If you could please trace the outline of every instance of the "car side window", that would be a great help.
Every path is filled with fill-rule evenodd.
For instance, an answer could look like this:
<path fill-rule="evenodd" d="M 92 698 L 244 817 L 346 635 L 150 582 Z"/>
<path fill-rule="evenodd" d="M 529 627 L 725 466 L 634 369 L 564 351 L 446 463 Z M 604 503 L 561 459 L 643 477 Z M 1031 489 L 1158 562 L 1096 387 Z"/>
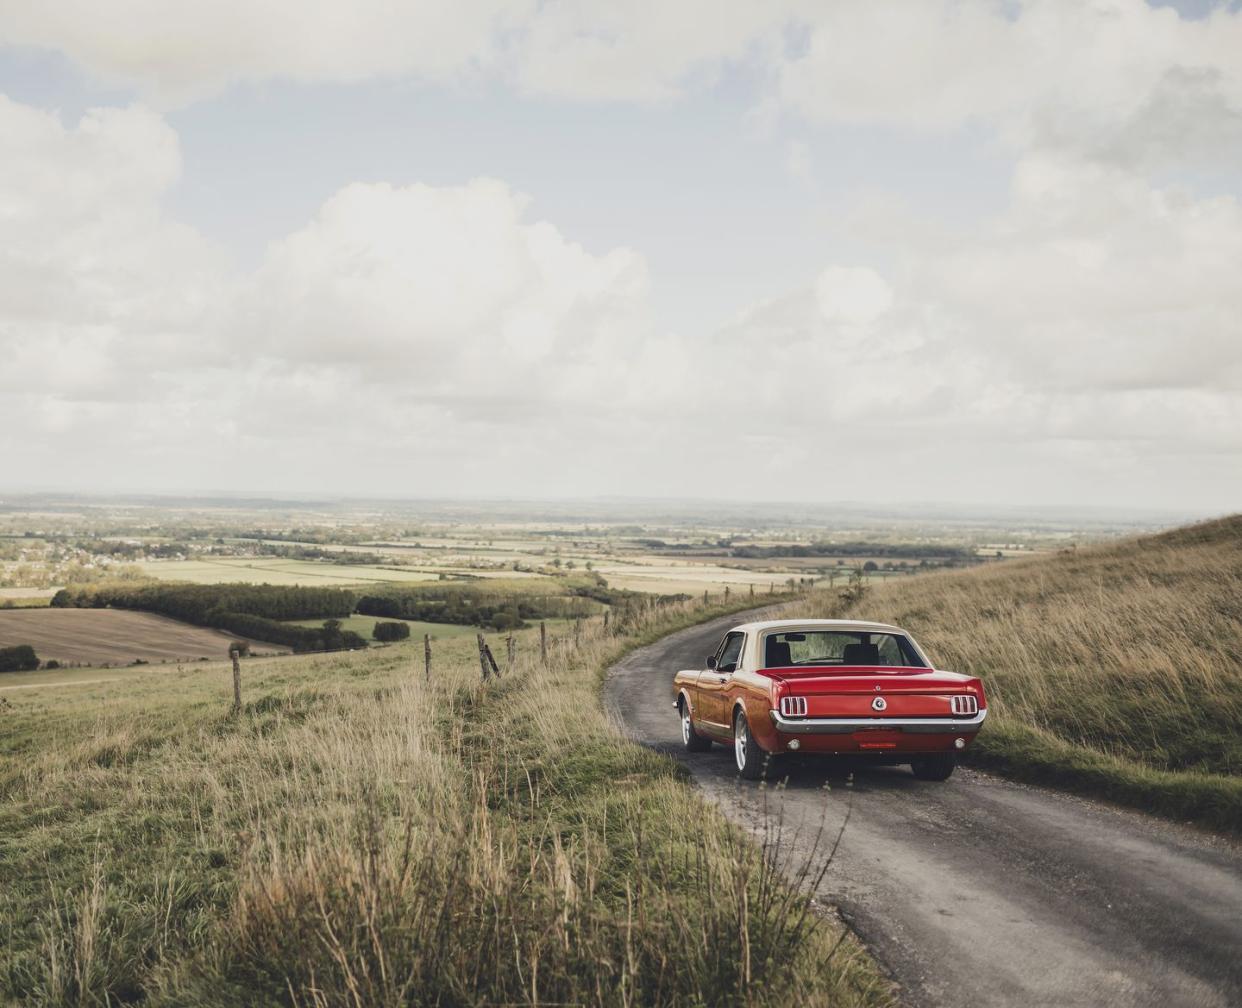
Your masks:
<path fill-rule="evenodd" d="M 739 632 L 734 632 L 727 635 L 717 656 L 717 670 L 721 672 L 732 672 L 736 670 L 742 651 L 745 635 Z"/>

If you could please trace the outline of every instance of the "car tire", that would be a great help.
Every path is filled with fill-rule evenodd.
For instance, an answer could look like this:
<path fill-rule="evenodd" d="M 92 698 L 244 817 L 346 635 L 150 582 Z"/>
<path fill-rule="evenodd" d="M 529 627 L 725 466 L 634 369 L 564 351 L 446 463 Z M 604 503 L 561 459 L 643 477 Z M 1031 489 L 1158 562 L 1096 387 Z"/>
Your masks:
<path fill-rule="evenodd" d="M 740 710 L 735 713 L 734 724 L 734 749 L 735 765 L 740 776 L 748 780 L 761 780 L 765 774 L 768 755 L 758 744 L 751 733 L 744 713 Z"/>
<path fill-rule="evenodd" d="M 710 750 L 712 744 L 710 739 L 700 735 L 694 727 L 690 712 L 689 704 L 683 699 L 679 704 L 679 715 L 681 722 L 681 731 L 683 746 L 686 751 L 693 752 L 704 752 Z"/>
<path fill-rule="evenodd" d="M 917 779 L 925 781 L 940 782 L 946 781 L 952 774 L 956 764 L 955 756 L 950 753 L 942 753 L 923 757 L 912 762 L 911 767 L 913 774 Z"/>

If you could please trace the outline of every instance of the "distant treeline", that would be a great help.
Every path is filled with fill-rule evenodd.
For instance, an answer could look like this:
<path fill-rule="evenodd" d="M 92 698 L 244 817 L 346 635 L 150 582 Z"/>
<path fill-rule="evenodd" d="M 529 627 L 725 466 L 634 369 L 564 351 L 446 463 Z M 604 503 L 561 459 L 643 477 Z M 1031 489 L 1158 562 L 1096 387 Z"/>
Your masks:
<path fill-rule="evenodd" d="M 40 663 L 35 651 L 31 645 L 20 645 L 11 647 L 0 648 L 0 672 L 29 671 L 36 670 Z"/>
<path fill-rule="evenodd" d="M 392 566 L 395 562 L 392 558 L 369 552 L 364 553 L 325 548 L 318 546 L 290 545 L 271 543 L 258 543 L 255 550 L 259 555 L 301 560 L 326 561 L 337 564 L 347 565 Z"/>
<path fill-rule="evenodd" d="M 625 609 L 651 598 L 640 593 L 608 587 L 604 579 L 592 573 L 550 582 L 562 594 L 543 594 L 497 587 L 495 582 L 399 584 L 367 589 L 365 593 L 339 588 L 237 584 L 202 585 L 164 582 L 109 582 L 68 587 L 58 591 L 51 601 L 53 607 L 103 608 L 112 607 L 150 612 L 303 651 L 360 646 L 361 636 L 341 644 L 335 634 L 348 632 L 297 627 L 283 621 L 315 619 L 340 620 L 355 612 L 380 618 L 487 627 L 497 630 L 517 629 L 531 620 L 584 618 L 599 613 L 601 604 Z M 664 596 L 662 602 L 676 601 L 687 596 Z"/>
<path fill-rule="evenodd" d="M 847 543 L 813 543 L 805 545 L 755 546 L 732 546 L 729 551 L 733 557 L 755 559 L 839 557 L 882 557 L 898 559 L 949 559 L 961 561 L 974 560 L 974 552 L 970 548 L 925 544 L 890 544 L 867 542 L 851 542 Z"/>
<path fill-rule="evenodd" d="M 239 613 L 277 620 L 320 618 L 344 618 L 352 613 L 355 593 L 343 589 L 322 587 L 234 584 L 203 585 L 165 582 L 116 583 L 67 587 L 58 591 L 51 601 L 51 606 L 90 608 L 113 607 L 153 612 L 200 625 L 210 625 L 213 613 Z"/>
<path fill-rule="evenodd" d="M 151 582 L 134 584 L 121 583 L 75 586 L 59 590 L 50 602 L 53 607 L 101 608 L 112 607 L 151 612 L 199 625 L 225 630 L 231 633 L 289 647 L 296 651 L 329 650 L 367 645 L 359 635 L 337 629 L 333 632 L 296 626 L 278 621 L 323 618 L 330 620 L 347 617 L 353 610 L 355 593 L 335 588 L 235 584 L 203 585 Z M 356 641 L 341 643 L 342 633 L 349 633 Z"/>
<path fill-rule="evenodd" d="M 597 607 L 581 596 L 545 596 L 518 594 L 488 593 L 460 588 L 443 588 L 433 589 L 397 586 L 366 594 L 357 600 L 356 609 L 358 613 L 377 617 L 462 625 L 477 625 L 499 630 L 515 629 L 526 625 L 526 621 L 556 618 L 583 618 L 599 612 Z"/>
<path fill-rule="evenodd" d="M 173 558 L 186 554 L 190 548 L 187 543 L 180 541 L 154 543 L 93 539 L 80 539 L 71 543 L 74 547 L 93 554 L 116 558 L 133 559 L 140 557 Z"/>

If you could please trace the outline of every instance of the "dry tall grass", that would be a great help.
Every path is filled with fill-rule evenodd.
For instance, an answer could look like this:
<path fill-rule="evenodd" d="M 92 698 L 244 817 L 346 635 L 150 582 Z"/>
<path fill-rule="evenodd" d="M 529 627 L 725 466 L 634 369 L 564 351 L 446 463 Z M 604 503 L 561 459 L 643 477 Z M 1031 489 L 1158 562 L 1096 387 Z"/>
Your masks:
<path fill-rule="evenodd" d="M 0 775 L 0 826 L 12 840 L 0 853 L 5 876 L 20 881 L 0 895 L 0 910 L 11 939 L 1 980 L 9 998 L 35 1004 L 326 1005 L 650 1005 L 878 1004 L 886 1000 L 884 985 L 862 953 L 775 874 L 772 857 L 737 834 L 685 784 L 670 762 L 619 737 L 597 704 L 598 673 L 628 639 L 688 620 L 689 613 L 636 614 L 622 639 L 588 626 L 578 642 L 558 642 L 545 669 L 530 638 L 523 641 L 514 673 L 480 687 L 477 658 L 465 641 L 442 646 L 430 684 L 421 676 L 421 645 L 366 654 L 256 662 L 247 665 L 247 707 L 239 718 L 228 718 L 225 675 L 147 675 L 145 690 L 90 711 L 65 698 L 51 699 Z"/>
<path fill-rule="evenodd" d="M 976 746 L 979 756 L 1044 779 L 1075 781 L 1133 803 L 1235 829 L 1242 826 L 1242 542 L 1242 515 L 1158 535 L 968 570 L 884 582 L 867 592 L 862 601 L 848 606 L 832 595 L 819 606 L 823 613 L 856 615 L 909 628 L 941 667 L 980 675 L 988 688 L 992 715 Z"/>

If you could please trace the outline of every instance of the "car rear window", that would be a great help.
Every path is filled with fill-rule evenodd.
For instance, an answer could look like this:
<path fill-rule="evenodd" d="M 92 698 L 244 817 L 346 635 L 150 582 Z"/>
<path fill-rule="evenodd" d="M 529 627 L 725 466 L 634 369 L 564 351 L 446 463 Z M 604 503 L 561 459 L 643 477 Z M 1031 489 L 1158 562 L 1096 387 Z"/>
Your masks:
<path fill-rule="evenodd" d="M 906 635 L 897 633 L 844 630 L 775 631 L 766 635 L 764 645 L 764 668 L 835 665 L 867 666 L 928 667 Z"/>

